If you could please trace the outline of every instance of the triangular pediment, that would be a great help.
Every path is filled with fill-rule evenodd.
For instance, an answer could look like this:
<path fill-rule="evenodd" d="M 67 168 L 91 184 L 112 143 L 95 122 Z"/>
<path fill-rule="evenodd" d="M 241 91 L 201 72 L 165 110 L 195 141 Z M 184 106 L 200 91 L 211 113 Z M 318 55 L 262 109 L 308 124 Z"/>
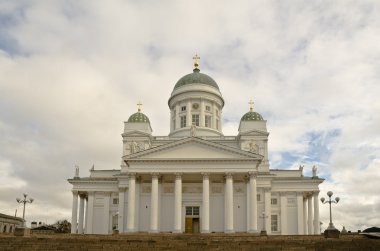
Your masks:
<path fill-rule="evenodd" d="M 122 134 L 123 137 L 150 137 L 151 135 L 151 134 L 137 130 L 131 130 L 133 131 L 129 131 Z"/>
<path fill-rule="evenodd" d="M 258 130 L 249 130 L 251 131 L 246 131 L 242 133 L 239 134 L 239 136 L 268 136 L 269 134 L 269 133 L 264 131 Z"/>
<path fill-rule="evenodd" d="M 163 145 L 130 155 L 124 156 L 125 160 L 162 160 L 222 160 L 242 159 L 261 160 L 263 156 L 231 147 L 194 137 L 189 137 L 178 141 Z"/>

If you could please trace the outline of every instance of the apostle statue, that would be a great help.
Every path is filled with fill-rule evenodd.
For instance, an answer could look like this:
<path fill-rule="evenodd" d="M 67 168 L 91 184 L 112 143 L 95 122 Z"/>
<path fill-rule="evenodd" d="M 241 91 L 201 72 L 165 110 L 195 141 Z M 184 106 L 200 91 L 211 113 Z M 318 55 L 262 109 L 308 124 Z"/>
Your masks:
<path fill-rule="evenodd" d="M 75 165 L 75 176 L 73 177 L 77 177 L 75 178 L 79 177 L 79 166 L 77 165 Z"/>
<path fill-rule="evenodd" d="M 314 165 L 312 169 L 312 177 L 317 177 L 317 167 Z"/>
<path fill-rule="evenodd" d="M 191 137 L 195 137 L 196 135 L 196 126 L 195 125 L 191 125 L 190 132 Z"/>

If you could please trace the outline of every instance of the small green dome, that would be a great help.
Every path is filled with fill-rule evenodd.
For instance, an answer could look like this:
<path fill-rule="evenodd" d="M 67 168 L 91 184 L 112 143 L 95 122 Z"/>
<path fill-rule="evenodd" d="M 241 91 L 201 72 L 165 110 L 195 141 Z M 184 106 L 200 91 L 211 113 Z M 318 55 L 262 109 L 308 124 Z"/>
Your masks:
<path fill-rule="evenodd" d="M 150 123 L 149 118 L 144 114 L 140 112 L 137 112 L 133 114 L 129 117 L 128 122 L 137 123 Z"/>
<path fill-rule="evenodd" d="M 250 111 L 243 115 L 243 118 L 242 116 L 241 121 L 260 121 L 264 120 L 262 116 L 258 113 L 256 112 Z"/>
<path fill-rule="evenodd" d="M 219 90 L 219 88 L 216 82 L 209 76 L 199 72 L 201 71 L 197 68 L 196 67 L 193 71 L 193 73 L 188 74 L 184 76 L 180 79 L 177 82 L 174 88 L 175 89 L 179 88 L 185 85 L 190 84 L 196 83 L 205 84 L 213 87 Z"/>

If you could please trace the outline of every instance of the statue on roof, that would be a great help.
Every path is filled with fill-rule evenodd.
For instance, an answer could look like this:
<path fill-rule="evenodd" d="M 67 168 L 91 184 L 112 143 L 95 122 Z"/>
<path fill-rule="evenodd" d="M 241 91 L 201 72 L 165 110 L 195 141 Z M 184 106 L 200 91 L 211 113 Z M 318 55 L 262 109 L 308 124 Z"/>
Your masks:
<path fill-rule="evenodd" d="M 318 177 L 317 174 L 317 167 L 314 165 L 312 169 L 312 177 Z"/>
<path fill-rule="evenodd" d="M 191 137 L 195 137 L 196 135 L 196 126 L 195 125 L 191 125 L 190 131 L 190 135 Z"/>
<path fill-rule="evenodd" d="M 301 177 L 303 177 L 303 171 L 304 165 L 299 165 L 299 170 L 301 173 Z"/>
<path fill-rule="evenodd" d="M 79 166 L 77 165 L 75 165 L 75 177 L 74 175 L 75 178 L 79 177 Z"/>

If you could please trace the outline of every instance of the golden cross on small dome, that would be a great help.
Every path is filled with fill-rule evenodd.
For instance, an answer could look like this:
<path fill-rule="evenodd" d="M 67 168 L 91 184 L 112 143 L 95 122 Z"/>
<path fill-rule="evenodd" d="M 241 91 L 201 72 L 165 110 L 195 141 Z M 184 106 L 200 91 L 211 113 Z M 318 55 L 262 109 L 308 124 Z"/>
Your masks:
<path fill-rule="evenodd" d="M 253 108 L 254 102 L 253 103 L 252 98 L 248 104 L 250 105 L 250 112 L 253 112 Z"/>
<path fill-rule="evenodd" d="M 193 57 L 194 62 L 194 66 L 197 70 L 199 66 L 199 62 L 200 58 L 197 54 Z"/>
<path fill-rule="evenodd" d="M 141 112 L 141 108 L 142 104 L 140 100 L 137 105 L 138 107 L 138 112 Z"/>

